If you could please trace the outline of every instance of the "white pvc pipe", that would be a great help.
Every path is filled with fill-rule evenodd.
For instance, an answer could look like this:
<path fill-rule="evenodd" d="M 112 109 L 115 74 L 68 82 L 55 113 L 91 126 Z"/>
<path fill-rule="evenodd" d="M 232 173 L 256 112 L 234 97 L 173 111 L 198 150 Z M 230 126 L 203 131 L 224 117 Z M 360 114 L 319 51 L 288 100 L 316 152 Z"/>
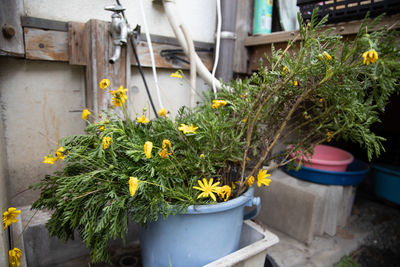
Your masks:
<path fill-rule="evenodd" d="M 221 23 L 222 18 L 221 11 L 221 4 L 220 0 L 216 0 L 217 4 L 217 28 L 216 41 L 215 56 L 214 63 L 212 71 L 212 75 L 214 78 L 212 81 L 212 87 L 214 94 L 215 98 L 217 98 L 217 91 L 215 83 L 216 78 L 215 77 L 216 70 L 218 65 L 220 49 L 221 29 L 222 21 Z"/>
<path fill-rule="evenodd" d="M 187 41 L 188 49 L 189 47 L 190 63 L 190 88 L 191 86 L 190 95 L 190 107 L 194 107 L 195 105 L 195 98 L 196 78 L 196 57 L 195 59 L 196 54 L 194 44 L 188 30 L 183 23 L 182 25 L 181 23 L 180 27 Z"/>
<path fill-rule="evenodd" d="M 144 28 L 147 41 L 150 54 L 151 61 L 152 65 L 153 76 L 157 92 L 158 101 L 161 109 L 162 108 L 164 107 L 161 98 L 161 94 L 159 86 L 158 81 L 155 64 L 154 54 L 153 52 L 152 45 L 147 22 L 143 4 L 142 0 L 139 1 L 140 5 L 140 8 L 143 19 L 144 24 Z"/>
<path fill-rule="evenodd" d="M 168 20 L 173 31 L 179 43 L 182 47 L 186 55 L 189 55 L 189 52 L 184 35 L 179 27 L 182 23 L 179 21 L 180 17 L 178 13 L 177 8 L 175 4 L 175 0 L 163 0 L 163 4 Z M 197 72 L 202 79 L 209 84 L 212 85 L 214 79 L 215 81 L 215 85 L 217 89 L 221 89 L 221 84 L 219 80 L 212 76 L 212 75 L 205 66 L 199 57 L 196 52 L 195 56 L 197 69 Z"/>

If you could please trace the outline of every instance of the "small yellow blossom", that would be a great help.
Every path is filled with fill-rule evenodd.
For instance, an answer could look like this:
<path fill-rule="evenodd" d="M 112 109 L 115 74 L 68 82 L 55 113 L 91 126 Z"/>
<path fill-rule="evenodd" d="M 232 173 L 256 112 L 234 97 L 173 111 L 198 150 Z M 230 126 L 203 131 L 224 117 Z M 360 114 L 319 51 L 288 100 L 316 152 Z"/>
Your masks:
<path fill-rule="evenodd" d="M 22 254 L 21 250 L 17 248 L 15 248 L 11 250 L 10 249 L 8 253 L 9 259 L 8 258 L 9 263 L 9 267 L 19 267 L 20 265 L 20 261 Z"/>
<path fill-rule="evenodd" d="M 327 61 L 328 61 L 332 60 L 332 56 L 327 52 L 325 50 L 322 54 Z"/>
<path fill-rule="evenodd" d="M 113 95 L 112 102 L 115 107 L 119 107 L 122 106 L 123 102 L 124 104 L 125 102 L 128 97 L 127 98 L 127 93 L 128 89 L 122 87 L 124 86 L 120 86 L 117 90 L 108 91 L 111 92 L 109 93 Z"/>
<path fill-rule="evenodd" d="M 248 122 L 247 121 L 247 118 L 245 118 L 241 121 L 244 123 Z"/>
<path fill-rule="evenodd" d="M 162 143 L 162 147 L 163 149 L 167 147 L 168 145 L 169 149 L 173 149 L 171 147 L 171 143 L 168 139 L 164 139 Z"/>
<path fill-rule="evenodd" d="M 378 53 L 373 49 L 370 50 L 365 52 L 364 52 L 362 56 L 363 58 L 363 64 L 369 65 L 369 63 L 376 63 L 376 62 L 378 59 Z"/>
<path fill-rule="evenodd" d="M 320 98 L 319 101 L 321 103 L 325 102 L 324 101 L 324 98 Z"/>
<path fill-rule="evenodd" d="M 212 106 L 213 109 L 217 109 L 222 106 L 225 106 L 227 103 L 227 101 L 223 100 L 213 100 L 212 103 L 213 103 Z"/>
<path fill-rule="evenodd" d="M 102 145 L 104 149 L 106 149 L 110 146 L 112 138 L 109 136 L 105 137 L 103 137 L 102 141 Z"/>
<path fill-rule="evenodd" d="M 16 219 L 18 215 L 22 211 L 15 209 L 17 208 L 11 207 L 8 210 L 3 213 L 3 217 L 2 218 L 4 230 L 10 225 L 13 223 L 15 223 L 19 220 Z"/>
<path fill-rule="evenodd" d="M 331 131 L 328 131 L 327 134 L 327 142 L 329 142 L 333 139 L 334 135 L 335 134 Z"/>
<path fill-rule="evenodd" d="M 196 134 L 195 130 L 196 131 L 199 127 L 194 127 L 192 123 L 190 126 L 185 124 L 181 124 L 181 126 L 177 128 L 185 134 L 191 133 Z"/>
<path fill-rule="evenodd" d="M 145 141 L 144 148 L 144 152 L 148 160 L 149 159 L 151 158 L 151 154 L 153 146 L 153 143 L 149 141 L 147 141 L 146 143 Z"/>
<path fill-rule="evenodd" d="M 134 196 L 136 192 L 138 187 L 139 181 L 137 177 L 130 177 L 129 182 L 129 189 L 130 195 L 133 197 Z"/>
<path fill-rule="evenodd" d="M 298 81 L 296 79 L 294 82 L 293 80 L 293 85 L 296 86 L 298 86 Z"/>
<path fill-rule="evenodd" d="M 167 148 L 164 149 L 163 148 L 161 152 L 159 152 L 159 156 L 162 158 L 164 158 L 169 157 L 167 156 L 171 154 L 170 152 L 169 154 Z"/>
<path fill-rule="evenodd" d="M 166 109 L 164 108 L 163 108 L 159 110 L 158 113 L 159 116 L 166 117 L 167 113 Z"/>
<path fill-rule="evenodd" d="M 82 118 L 83 120 L 87 120 L 87 118 L 91 113 L 88 109 L 84 109 L 82 113 Z"/>
<path fill-rule="evenodd" d="M 182 75 L 178 72 L 180 71 L 176 71 L 176 72 L 170 74 L 170 77 L 175 78 L 177 78 L 182 79 Z"/>
<path fill-rule="evenodd" d="M 200 154 L 200 158 L 202 159 L 206 157 L 205 156 L 204 154 Z"/>
<path fill-rule="evenodd" d="M 42 162 L 42 163 L 49 164 L 54 164 L 54 163 L 57 159 L 57 157 L 54 157 L 50 155 L 46 156 L 45 156 L 43 161 Z"/>
<path fill-rule="evenodd" d="M 264 184 L 265 186 L 269 186 L 269 184 L 271 181 L 271 179 L 266 178 L 270 176 L 270 174 L 267 174 L 267 170 L 260 170 L 257 176 L 257 186 L 260 187 Z"/>
<path fill-rule="evenodd" d="M 248 177 L 246 184 L 248 187 L 251 187 L 253 184 L 255 180 L 254 176 L 249 176 L 251 177 Z"/>
<path fill-rule="evenodd" d="M 59 159 L 60 159 L 64 161 L 65 156 L 64 153 L 65 151 L 63 147 L 62 146 L 58 148 L 55 153 L 58 160 Z"/>
<path fill-rule="evenodd" d="M 285 66 L 282 68 L 282 73 L 285 75 L 289 73 L 290 72 L 288 68 Z"/>
<path fill-rule="evenodd" d="M 227 185 L 223 185 L 225 186 L 220 187 L 218 194 L 221 198 L 222 199 L 225 201 L 227 201 L 229 198 L 231 194 L 232 189 L 231 188 L 231 187 Z"/>
<path fill-rule="evenodd" d="M 110 84 L 110 80 L 108 79 L 102 79 L 99 84 L 100 88 L 103 90 L 105 90 Z"/>
<path fill-rule="evenodd" d="M 150 122 L 149 119 L 146 118 L 145 115 L 142 115 L 142 117 L 137 117 L 136 120 L 137 118 L 137 123 L 148 124 Z"/>
<path fill-rule="evenodd" d="M 193 188 L 198 190 L 203 191 L 197 198 L 205 198 L 210 196 L 214 201 L 216 201 L 216 197 L 214 193 L 218 194 L 220 190 L 220 187 L 217 186 L 221 183 L 219 182 L 217 182 L 213 184 L 213 178 L 209 178 L 211 179 L 208 181 L 204 178 L 203 177 L 203 182 L 200 180 L 198 180 L 198 183 L 200 187 L 196 186 L 193 186 Z"/>
<path fill-rule="evenodd" d="M 104 131 L 105 130 L 105 126 L 104 125 L 100 125 L 102 126 L 99 126 L 98 130 L 100 131 Z"/>

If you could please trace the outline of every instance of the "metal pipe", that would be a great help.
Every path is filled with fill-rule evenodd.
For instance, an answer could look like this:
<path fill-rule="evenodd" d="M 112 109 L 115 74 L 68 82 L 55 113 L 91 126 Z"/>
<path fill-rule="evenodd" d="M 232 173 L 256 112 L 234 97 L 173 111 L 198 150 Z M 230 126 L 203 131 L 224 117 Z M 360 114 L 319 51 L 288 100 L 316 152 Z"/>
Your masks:
<path fill-rule="evenodd" d="M 121 52 L 121 46 L 117 45 L 116 47 L 115 45 L 115 48 L 113 56 L 109 59 L 109 63 L 112 64 L 113 64 L 119 59 Z"/>
<path fill-rule="evenodd" d="M 233 67 L 234 49 L 236 37 L 236 24 L 237 0 L 221 0 L 222 17 L 221 34 L 220 55 L 219 62 L 216 73 L 216 76 L 222 78 L 225 82 L 229 82 L 233 76 Z"/>

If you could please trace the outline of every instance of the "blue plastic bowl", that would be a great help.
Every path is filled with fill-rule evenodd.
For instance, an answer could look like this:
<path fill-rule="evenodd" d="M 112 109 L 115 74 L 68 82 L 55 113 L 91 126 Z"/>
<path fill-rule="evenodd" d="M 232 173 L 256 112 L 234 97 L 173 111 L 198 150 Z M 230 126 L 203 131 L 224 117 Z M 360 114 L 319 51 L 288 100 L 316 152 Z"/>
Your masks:
<path fill-rule="evenodd" d="M 282 169 L 290 175 L 303 180 L 320 184 L 333 185 L 356 185 L 360 183 L 364 178 L 370 169 L 369 165 L 359 160 L 355 159 L 347 168 L 346 172 L 341 172 L 329 171 L 321 170 L 302 166 L 298 171 L 292 167 L 288 166 L 284 166 Z"/>
<path fill-rule="evenodd" d="M 400 204 L 400 166 L 381 164 L 373 165 L 375 182 L 374 190 L 377 195 L 395 203 Z"/>

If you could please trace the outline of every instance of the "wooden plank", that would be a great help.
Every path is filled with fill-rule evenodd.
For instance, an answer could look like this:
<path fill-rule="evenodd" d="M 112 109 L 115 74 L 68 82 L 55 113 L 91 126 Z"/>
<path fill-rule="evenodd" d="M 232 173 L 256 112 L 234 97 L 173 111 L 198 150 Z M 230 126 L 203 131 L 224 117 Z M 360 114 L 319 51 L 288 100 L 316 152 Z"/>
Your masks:
<path fill-rule="evenodd" d="M 20 17 L 23 13 L 23 0 L 2 0 L 0 6 L 0 24 L 1 28 L 0 41 L 0 55 L 10 55 L 19 57 L 23 57 L 25 53 L 23 38 L 23 33 L 21 24 Z"/>
<path fill-rule="evenodd" d="M 187 64 L 181 61 L 166 58 L 161 56 L 160 53 L 162 50 L 173 49 L 181 49 L 181 47 L 177 46 L 163 44 L 159 44 L 153 43 L 153 51 L 156 63 L 156 67 L 161 68 L 182 69 L 186 70 L 190 68 L 189 64 Z M 137 50 L 140 62 L 143 67 L 151 67 L 151 62 L 150 53 L 148 47 L 147 42 L 140 42 L 137 46 Z M 209 52 L 198 52 L 199 57 L 201 58 L 206 67 L 210 70 L 212 69 L 213 61 L 213 53 Z M 131 54 L 131 58 L 132 65 L 138 66 L 135 59 L 133 54 Z M 178 56 L 188 61 L 188 59 L 183 52 Z"/>
<path fill-rule="evenodd" d="M 71 22 L 68 25 L 68 46 L 69 60 L 69 64 L 76 65 L 87 65 L 87 59 L 86 50 L 87 46 L 86 42 L 85 23 Z"/>
<path fill-rule="evenodd" d="M 127 87 L 127 58 L 126 47 L 122 48 L 121 55 L 119 59 L 113 64 L 108 63 L 109 59 L 113 54 L 115 47 L 112 42 L 112 39 L 109 33 L 109 23 L 104 21 L 94 20 L 89 20 L 85 25 L 87 59 L 86 76 L 86 104 L 87 108 L 91 109 L 95 114 L 99 114 L 103 110 L 108 110 L 111 106 L 111 95 L 99 88 L 99 82 L 104 78 L 108 78 L 111 83 L 110 87 L 115 89 L 122 85 L 122 86 Z"/>
<path fill-rule="evenodd" d="M 68 52 L 68 33 L 59 31 L 49 31 L 38 29 L 29 28 L 25 28 L 24 31 L 25 36 L 26 58 L 29 59 L 45 60 L 56 61 L 68 61 L 69 57 Z"/>
<path fill-rule="evenodd" d="M 298 35 L 298 31 L 291 31 L 289 32 L 277 32 L 266 35 L 250 36 L 245 39 L 244 46 L 248 47 L 269 44 L 273 43 L 286 42 L 294 39 Z M 337 28 L 332 33 L 343 35 L 349 35 L 357 33 L 362 21 L 353 21 L 349 22 L 344 22 L 335 24 L 327 25 L 324 29 L 332 27 Z M 392 16 L 384 17 L 380 23 L 375 28 L 382 27 L 386 25 L 389 26 L 393 25 L 393 28 L 400 28 L 400 15 L 398 14 Z M 374 30 L 372 28 L 368 30 Z"/>
<path fill-rule="evenodd" d="M 25 27 L 33 28 L 50 30 L 67 32 L 68 30 L 68 23 L 63 21 L 50 20 L 46 19 L 39 18 L 27 16 L 22 16 L 21 19 L 22 26 Z"/>
<path fill-rule="evenodd" d="M 252 27 L 253 10 L 254 0 L 238 0 L 237 12 L 236 19 L 236 30 L 237 38 L 235 43 L 233 63 L 233 71 L 237 73 L 248 73 L 249 54 L 249 50 L 244 46 L 245 39 L 251 33 Z"/>

